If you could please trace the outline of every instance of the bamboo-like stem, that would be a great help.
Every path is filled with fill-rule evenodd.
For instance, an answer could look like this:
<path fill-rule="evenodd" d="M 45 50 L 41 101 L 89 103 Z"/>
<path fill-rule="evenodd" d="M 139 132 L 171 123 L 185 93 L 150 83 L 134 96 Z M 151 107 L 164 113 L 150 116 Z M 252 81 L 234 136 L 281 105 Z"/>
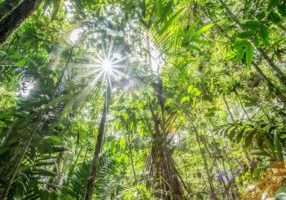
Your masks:
<path fill-rule="evenodd" d="M 134 178 L 134 183 L 137 184 L 137 176 L 134 164 L 133 151 L 132 153 L 131 142 L 132 137 L 131 139 L 132 136 L 130 135 L 134 133 L 133 132 L 132 130 L 131 133 L 129 133 L 127 137 L 128 145 L 130 159 L 132 171 Z"/>
<path fill-rule="evenodd" d="M 223 95 L 223 100 L 225 104 L 230 117 L 231 117 L 232 123 L 236 122 L 235 121 L 234 117 L 231 111 L 228 103 L 225 97 L 225 95 Z"/>
<path fill-rule="evenodd" d="M 106 84 L 106 90 L 104 102 L 101 119 L 98 130 L 97 140 L 96 145 L 94 151 L 93 159 L 91 165 L 90 173 L 88 179 L 85 193 L 84 198 L 86 200 L 91 200 L 92 198 L 95 181 L 98 170 L 98 164 L 100 156 L 102 150 L 104 134 L 106 128 L 107 116 L 109 108 L 110 102 L 110 87 L 108 81 Z"/>

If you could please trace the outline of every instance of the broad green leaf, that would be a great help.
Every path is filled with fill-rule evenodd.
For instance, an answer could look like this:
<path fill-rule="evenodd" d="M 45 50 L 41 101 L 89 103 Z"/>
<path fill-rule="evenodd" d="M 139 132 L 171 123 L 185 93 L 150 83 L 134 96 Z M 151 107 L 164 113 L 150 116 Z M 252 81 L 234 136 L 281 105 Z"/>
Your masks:
<path fill-rule="evenodd" d="M 55 135 L 51 135 L 53 136 L 48 136 L 44 138 L 45 142 L 49 143 L 50 144 L 61 144 L 62 142 L 61 138 Z"/>
<path fill-rule="evenodd" d="M 4 128 L 8 126 L 7 125 L 5 122 L 1 121 L 0 122 L 0 128 Z"/>
<path fill-rule="evenodd" d="M 16 65 L 20 67 L 22 67 L 28 63 L 29 59 L 28 58 L 24 58 L 20 60 Z"/>
<path fill-rule="evenodd" d="M 182 97 L 180 102 L 182 103 L 186 103 L 190 102 L 190 97 L 188 96 L 184 96 L 183 99 Z"/>
<path fill-rule="evenodd" d="M 247 66 L 251 65 L 251 64 L 253 60 L 253 52 L 254 50 L 251 44 L 250 44 L 246 46 L 245 49 L 246 61 L 246 65 L 249 65 Z"/>
<path fill-rule="evenodd" d="M 196 31 L 193 37 L 194 38 L 195 38 L 208 31 L 213 27 L 213 24 L 208 24 L 202 27 L 198 30 Z"/>
<path fill-rule="evenodd" d="M 264 26 L 261 26 L 260 33 L 262 39 L 264 44 L 269 44 L 269 33 L 268 29 Z"/>

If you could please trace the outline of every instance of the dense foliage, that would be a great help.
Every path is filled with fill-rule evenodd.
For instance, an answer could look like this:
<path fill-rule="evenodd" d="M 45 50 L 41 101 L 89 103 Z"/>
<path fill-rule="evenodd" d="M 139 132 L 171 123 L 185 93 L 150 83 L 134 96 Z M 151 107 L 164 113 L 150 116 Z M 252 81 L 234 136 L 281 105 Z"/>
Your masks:
<path fill-rule="evenodd" d="M 228 199 L 286 199 L 285 187 L 286 171 L 283 158 L 286 153 L 286 73 L 285 68 L 286 56 L 286 2 L 282 0 L 68 0 L 0 0 L 0 199 L 39 199 L 43 200 L 100 199 L 146 200 L 153 199 L 175 200 L 192 199 Z"/>

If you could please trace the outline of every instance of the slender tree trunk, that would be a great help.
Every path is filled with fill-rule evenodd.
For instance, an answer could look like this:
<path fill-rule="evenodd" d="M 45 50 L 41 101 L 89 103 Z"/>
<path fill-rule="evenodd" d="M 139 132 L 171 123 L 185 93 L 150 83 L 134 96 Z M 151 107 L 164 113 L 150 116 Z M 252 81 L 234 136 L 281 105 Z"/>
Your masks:
<path fill-rule="evenodd" d="M 277 88 L 274 84 L 264 73 L 255 62 L 252 62 L 252 64 L 258 73 L 262 78 L 264 80 L 265 80 L 269 90 L 273 92 L 273 93 L 277 98 L 278 99 L 285 105 L 286 105 L 286 98 L 278 87 Z"/>
<path fill-rule="evenodd" d="M 201 156 L 203 160 L 204 168 L 207 175 L 208 182 L 210 190 L 210 199 L 212 200 L 216 200 L 218 199 L 215 192 L 215 189 L 213 184 L 213 180 L 209 171 L 209 169 L 206 156 L 205 155 L 204 151 L 201 145 L 200 135 L 199 134 L 196 127 L 193 124 L 194 133 L 195 131 L 196 140 L 198 144 Z"/>
<path fill-rule="evenodd" d="M 191 124 L 191 126 L 195 134 L 197 145 L 198 143 L 200 153 L 202 158 L 205 172 L 207 176 L 208 183 L 210 192 L 210 199 L 213 200 L 217 200 L 218 198 L 216 194 L 214 185 L 213 184 L 213 179 L 209 170 L 207 159 L 203 148 L 201 144 L 202 140 L 201 142 L 200 134 L 197 128 L 194 123 L 193 117 L 191 117 L 190 113 L 183 108 L 181 109 L 184 109 L 183 112 L 185 115 L 189 120 Z"/>
<path fill-rule="evenodd" d="M 208 155 L 213 162 L 213 165 L 217 168 L 215 169 L 220 169 L 217 158 L 215 157 L 217 156 L 213 155 L 217 153 L 215 152 L 214 154 L 210 151 L 208 147 L 208 141 L 206 139 L 202 139 L 201 143 L 202 143 L 208 154 L 207 157 Z M 222 179 L 221 181 L 223 186 L 224 192 L 223 196 L 224 196 L 226 200 L 230 200 L 232 199 L 231 192 L 227 186 L 223 178 Z M 224 169 L 225 176 L 228 181 L 227 171 Z M 212 133 L 212 140 L 215 141 L 217 140 L 215 138 Z"/>
<path fill-rule="evenodd" d="M 253 44 L 256 49 L 264 59 L 268 65 L 273 71 L 274 72 L 273 74 L 277 77 L 281 84 L 285 87 L 286 85 L 286 78 L 285 73 L 281 71 L 281 69 L 277 66 L 275 64 L 263 49 L 257 46 L 253 41 L 253 39 L 251 39 L 252 44 Z M 218 0 L 226 12 L 226 13 L 230 19 L 234 21 L 241 30 L 245 30 L 244 29 L 238 18 L 236 17 L 230 9 L 225 3 L 223 0 Z"/>
<path fill-rule="evenodd" d="M 242 109 L 247 117 L 247 118 L 251 118 L 250 117 L 244 106 L 242 102 L 239 94 L 237 90 L 234 91 L 234 92 L 239 102 Z"/>
<path fill-rule="evenodd" d="M 258 65 L 257 63 L 253 61 L 252 64 L 252 65 L 256 71 L 257 71 L 259 75 L 266 84 L 268 88 L 280 101 L 286 105 L 286 98 L 278 87 L 275 86 L 273 82 L 272 82 Z M 205 10 L 204 12 L 205 16 L 211 20 L 222 34 L 226 37 L 227 37 L 230 42 L 232 39 L 218 23 L 210 16 L 209 15 Z"/>
<path fill-rule="evenodd" d="M 226 169 L 225 160 L 229 160 L 227 156 L 228 150 L 224 147 L 226 146 L 222 146 L 222 150 L 225 154 L 226 152 L 226 156 L 222 157 L 217 160 L 218 159 L 215 159 L 217 163 L 222 163 L 224 173 L 226 174 L 227 183 L 231 182 L 229 180 L 228 171 Z M 228 187 L 223 179 L 223 185 L 227 195 L 229 194 L 230 199 L 234 199 L 233 200 L 237 198 L 238 190 L 236 187 Z M 207 118 L 208 122 L 213 126 L 211 127 L 215 127 L 215 123 L 213 122 L 211 118 Z M 217 143 L 217 139 L 216 139 L 214 134 L 211 131 L 212 140 Z M 217 148 L 215 145 L 215 154 L 220 154 L 220 152 L 217 152 Z M 219 164 L 217 164 L 215 165 L 219 166 Z M 203 112 L 202 110 L 201 112 Z"/>
<path fill-rule="evenodd" d="M 231 111 L 228 103 L 225 97 L 225 95 L 223 95 L 223 100 L 226 106 L 228 112 L 231 118 L 233 124 L 235 121 L 234 117 Z"/>
<path fill-rule="evenodd" d="M 15 7 L 17 8 L 12 7 L 10 8 L 11 10 L 1 19 L 0 24 L 0 44 L 4 43 L 11 33 L 18 28 L 21 23 L 33 13 L 37 8 L 41 0 L 25 0 Z M 4 2 L 6 3 L 3 3 L 2 7 L 9 8 L 8 3 Z"/>
<path fill-rule="evenodd" d="M 132 137 L 131 134 L 133 134 L 133 131 L 129 131 L 131 132 L 126 134 L 128 134 L 127 137 L 128 144 L 129 154 L 131 166 L 134 178 L 134 183 L 137 184 L 137 177 L 135 169 L 133 155 L 131 143 L 132 138 L 130 137 Z M 128 128 L 127 129 L 128 131 Z"/>
<path fill-rule="evenodd" d="M 86 189 L 84 197 L 85 200 L 91 200 L 92 198 L 93 192 L 96 176 L 98 169 L 98 164 L 103 144 L 103 140 L 104 136 L 106 121 L 107 121 L 107 117 L 110 101 L 110 90 L 108 82 L 107 84 L 107 88 L 105 96 L 104 104 L 101 119 L 100 124 L 98 129 L 97 142 L 94 150 L 94 154 L 91 166 L 90 173 L 89 177 L 88 178 Z"/>

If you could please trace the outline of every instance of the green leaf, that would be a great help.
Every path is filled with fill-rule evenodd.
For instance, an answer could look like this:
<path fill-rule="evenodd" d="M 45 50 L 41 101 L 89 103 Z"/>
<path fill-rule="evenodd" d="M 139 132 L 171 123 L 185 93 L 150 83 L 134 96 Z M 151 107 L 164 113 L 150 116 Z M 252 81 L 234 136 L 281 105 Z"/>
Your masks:
<path fill-rule="evenodd" d="M 59 10 L 61 4 L 61 0 L 57 0 L 53 1 L 53 8 L 51 16 L 51 21 L 53 21 L 56 17 Z"/>
<path fill-rule="evenodd" d="M 14 115 L 13 114 L 12 112 L 4 112 L 0 114 L 0 119 L 6 119 Z"/>
<path fill-rule="evenodd" d="M 235 49 L 235 54 L 234 54 L 237 60 L 243 60 L 245 56 L 245 61 L 246 65 L 250 65 L 252 63 L 253 59 L 253 47 L 251 43 L 249 41 L 245 40 L 237 40 L 233 45 L 234 51 Z"/>
<path fill-rule="evenodd" d="M 270 156 L 267 152 L 263 151 L 260 149 L 253 149 L 255 150 L 251 150 L 250 153 L 254 155 L 263 156 Z"/>
<path fill-rule="evenodd" d="M 280 15 L 285 17 L 286 15 L 286 3 L 282 4 L 278 6 L 278 11 Z"/>
<path fill-rule="evenodd" d="M 279 5 L 279 0 L 270 0 L 268 5 L 267 10 L 270 10 Z"/>
<path fill-rule="evenodd" d="M 186 103 L 190 101 L 190 97 L 188 96 L 184 96 L 181 100 L 180 102 L 182 103 Z"/>
<path fill-rule="evenodd" d="M 53 176 L 57 175 L 53 172 L 47 170 L 39 169 L 32 172 L 36 175 L 45 176 Z"/>
<path fill-rule="evenodd" d="M 229 139 L 233 141 L 237 132 L 237 127 L 235 126 L 231 126 L 227 129 L 226 130 L 226 135 L 227 135 Z"/>
<path fill-rule="evenodd" d="M 240 143 L 243 137 L 243 131 L 237 131 L 234 137 L 234 141 L 237 143 Z"/>
<path fill-rule="evenodd" d="M 247 66 L 251 65 L 251 64 L 253 60 L 253 50 L 254 52 L 252 45 L 251 44 L 247 46 L 246 46 L 245 50 L 246 60 L 246 65 L 249 65 Z"/>
<path fill-rule="evenodd" d="M 54 146 L 50 149 L 52 149 L 52 153 L 55 152 L 63 152 L 68 150 L 69 149 L 65 146 Z"/>
<path fill-rule="evenodd" d="M 274 145 L 276 149 L 277 155 L 278 160 L 283 160 L 283 157 L 282 146 L 279 139 L 279 135 L 280 134 L 276 133 L 274 135 Z"/>
<path fill-rule="evenodd" d="M 190 44 L 189 47 L 190 48 L 188 49 L 195 50 L 201 53 L 202 52 L 200 48 L 194 45 Z"/>
<path fill-rule="evenodd" d="M 279 14 L 273 11 L 271 11 L 268 16 L 268 17 L 272 22 L 276 24 L 281 22 L 282 20 L 282 19 Z"/>
<path fill-rule="evenodd" d="M 249 134 L 245 137 L 244 142 L 244 147 L 247 148 L 251 146 L 252 146 L 253 142 L 252 140 L 255 135 L 255 133 L 253 132 L 252 132 L 248 133 Z"/>
<path fill-rule="evenodd" d="M 53 165 L 56 163 L 53 161 L 48 161 L 44 162 L 38 162 L 34 165 L 37 167 L 38 165 L 38 167 L 43 166 Z"/>
<path fill-rule="evenodd" d="M 159 31 L 160 34 L 163 34 L 173 23 L 177 18 L 183 9 L 181 9 L 174 14 L 166 21 L 165 22 L 163 28 L 162 27 Z"/>
<path fill-rule="evenodd" d="M 262 39 L 264 44 L 269 44 L 269 33 L 268 29 L 264 26 L 261 26 L 260 33 L 260 35 Z"/>
<path fill-rule="evenodd" d="M 253 36 L 253 32 L 249 31 L 245 31 L 240 33 L 239 34 L 238 32 L 237 37 L 244 39 L 251 38 Z"/>
<path fill-rule="evenodd" d="M 52 144 L 61 144 L 62 142 L 61 138 L 55 135 L 51 135 L 53 136 L 49 136 L 44 138 L 45 140 L 45 142 Z"/>
<path fill-rule="evenodd" d="M 7 125 L 5 122 L 1 121 L 0 122 L 0 128 L 4 128 L 8 126 Z"/>
<path fill-rule="evenodd" d="M 193 37 L 194 38 L 195 38 L 208 31 L 213 27 L 213 24 L 208 24 L 202 27 L 198 30 L 196 31 Z"/>
<path fill-rule="evenodd" d="M 16 64 L 18 67 L 22 67 L 28 63 L 29 59 L 28 58 L 24 58 L 22 59 Z"/>
<path fill-rule="evenodd" d="M 123 138 L 122 137 L 119 141 L 119 144 L 122 149 L 125 149 L 126 147 L 126 140 Z"/>
<path fill-rule="evenodd" d="M 243 24 L 243 26 L 244 28 L 249 29 L 253 31 L 258 29 L 261 25 L 259 21 L 251 20 L 248 21 Z"/>

